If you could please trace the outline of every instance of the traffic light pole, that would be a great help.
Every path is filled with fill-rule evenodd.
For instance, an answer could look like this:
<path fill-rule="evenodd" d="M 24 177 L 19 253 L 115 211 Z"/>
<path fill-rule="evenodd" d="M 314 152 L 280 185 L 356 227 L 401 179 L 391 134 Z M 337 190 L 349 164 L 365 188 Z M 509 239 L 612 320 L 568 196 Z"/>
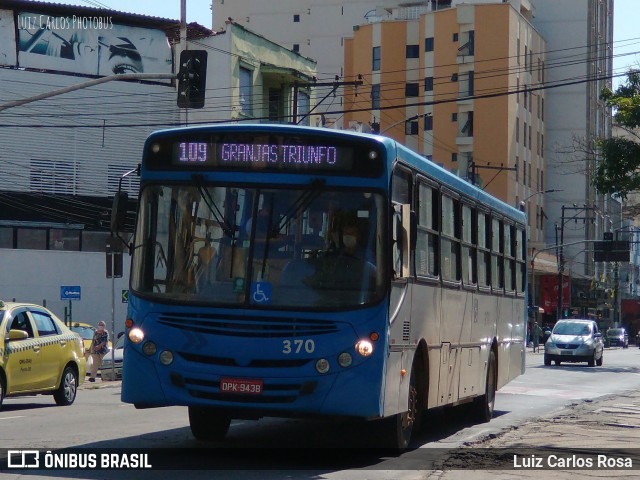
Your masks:
<path fill-rule="evenodd" d="M 56 90 L 31 97 L 26 98 L 9 102 L 0 106 L 0 111 L 45 99 L 97 85 L 114 81 L 139 80 L 172 80 L 177 78 L 177 75 L 172 73 L 132 73 L 128 74 L 120 74 L 103 77 L 73 85 Z"/>

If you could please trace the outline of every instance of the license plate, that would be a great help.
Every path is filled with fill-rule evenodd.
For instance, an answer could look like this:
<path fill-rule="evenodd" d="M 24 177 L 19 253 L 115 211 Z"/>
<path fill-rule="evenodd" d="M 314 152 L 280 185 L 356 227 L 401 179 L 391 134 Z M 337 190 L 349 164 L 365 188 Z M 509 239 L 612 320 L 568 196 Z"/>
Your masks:
<path fill-rule="evenodd" d="M 561 355 L 565 356 L 568 355 L 573 355 L 573 351 L 561 351 Z"/>
<path fill-rule="evenodd" d="M 220 391 L 227 393 L 231 393 L 255 395 L 259 395 L 263 393 L 263 381 L 254 379 L 244 379 L 222 378 L 220 381 Z"/>

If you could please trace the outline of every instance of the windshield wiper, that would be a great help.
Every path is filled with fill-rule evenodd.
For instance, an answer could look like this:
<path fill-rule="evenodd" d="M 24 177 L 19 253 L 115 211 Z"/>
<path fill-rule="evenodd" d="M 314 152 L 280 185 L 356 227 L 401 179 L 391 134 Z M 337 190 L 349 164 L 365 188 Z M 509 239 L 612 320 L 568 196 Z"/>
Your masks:
<path fill-rule="evenodd" d="M 287 211 L 283 214 L 282 218 L 277 226 L 277 232 L 279 232 L 290 223 L 290 221 L 309 206 L 320 194 L 325 183 L 325 181 L 321 179 L 315 179 L 310 182 L 309 189 L 303 191 L 303 192 L 293 203 Z"/>
<path fill-rule="evenodd" d="M 227 237 L 234 238 L 235 228 L 226 221 L 222 212 L 208 190 L 204 185 L 203 179 L 201 175 L 193 175 L 194 180 L 203 200 L 214 217 L 214 219 Z"/>

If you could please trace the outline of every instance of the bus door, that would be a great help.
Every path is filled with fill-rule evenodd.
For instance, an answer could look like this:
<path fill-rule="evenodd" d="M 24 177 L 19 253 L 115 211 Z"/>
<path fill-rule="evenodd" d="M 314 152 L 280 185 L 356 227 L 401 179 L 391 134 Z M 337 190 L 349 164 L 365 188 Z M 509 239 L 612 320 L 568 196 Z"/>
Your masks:
<path fill-rule="evenodd" d="M 384 416 L 392 415 L 406 410 L 406 400 L 408 395 L 409 381 L 408 375 L 403 376 L 402 372 L 410 372 L 416 347 L 411 341 L 412 299 L 413 282 L 409 281 L 410 274 L 409 263 L 410 241 L 410 204 L 394 205 L 392 227 L 392 251 L 393 269 L 392 274 L 389 317 L 390 323 L 389 354 L 386 375 L 386 387 L 384 407 Z"/>

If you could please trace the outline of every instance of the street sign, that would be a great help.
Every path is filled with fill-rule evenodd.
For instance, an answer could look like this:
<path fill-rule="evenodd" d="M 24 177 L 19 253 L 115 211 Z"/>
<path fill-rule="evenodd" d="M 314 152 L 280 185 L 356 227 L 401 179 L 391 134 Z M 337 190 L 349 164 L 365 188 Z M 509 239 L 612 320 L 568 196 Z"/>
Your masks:
<path fill-rule="evenodd" d="M 629 242 L 625 240 L 621 241 L 605 240 L 594 243 L 594 262 L 629 262 L 630 258 Z"/>
<path fill-rule="evenodd" d="M 65 300 L 74 301 L 81 301 L 81 286 L 60 286 L 60 300 L 65 301 Z"/>

